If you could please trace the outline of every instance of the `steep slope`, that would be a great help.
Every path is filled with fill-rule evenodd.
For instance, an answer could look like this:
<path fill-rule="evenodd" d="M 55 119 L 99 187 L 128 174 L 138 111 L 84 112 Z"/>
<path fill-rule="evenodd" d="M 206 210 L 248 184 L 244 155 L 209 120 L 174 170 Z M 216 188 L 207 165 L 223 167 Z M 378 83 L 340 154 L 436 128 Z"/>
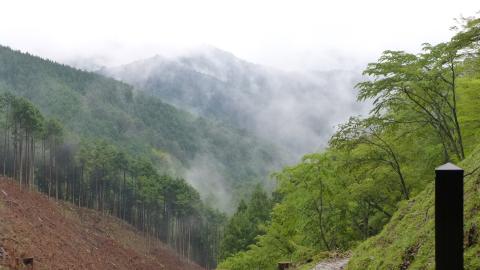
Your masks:
<path fill-rule="evenodd" d="M 138 89 L 162 98 L 180 108 L 239 127 L 245 128 L 260 137 L 265 138 L 284 149 L 291 161 L 296 161 L 305 153 L 320 149 L 325 143 L 333 131 L 333 126 L 346 119 L 348 115 L 361 113 L 364 108 L 356 102 L 353 86 L 359 79 L 360 72 L 342 71 L 300 73 L 286 72 L 253 64 L 242 60 L 227 52 L 211 47 L 201 47 L 178 57 L 168 58 L 157 56 L 115 68 L 101 69 L 102 73 L 132 84 Z"/>
<path fill-rule="evenodd" d="M 367 240 L 354 250 L 352 258 L 348 265 L 347 269 L 435 269 L 434 260 L 434 187 L 431 183 L 423 192 L 411 200 L 405 201 L 380 234 Z M 479 232 L 480 220 L 480 168 L 480 146 L 466 159 L 460 165 L 465 171 L 465 207 L 464 211 L 465 229 L 465 269 L 474 270 L 480 269 L 480 236 Z"/>
<path fill-rule="evenodd" d="M 0 267 L 14 267 L 16 259 L 33 257 L 36 270 L 72 269 L 141 269 L 200 270 L 199 266 L 182 260 L 171 250 L 165 247 L 158 241 L 145 238 L 142 234 L 131 226 L 118 219 L 89 209 L 79 208 L 68 203 L 56 202 L 37 192 L 20 189 L 16 182 L 0 177 L 0 250 L 5 251 L 0 254 Z"/>
<path fill-rule="evenodd" d="M 219 200 L 218 194 L 207 194 L 213 186 L 229 194 L 252 181 L 257 181 L 267 175 L 271 169 L 276 167 L 275 161 L 276 151 L 272 146 L 256 138 L 247 132 L 201 118 L 175 108 L 156 98 L 133 92 L 131 86 L 96 74 L 82 71 L 0 46 L 0 92 L 8 92 L 28 98 L 47 116 L 57 118 L 68 128 L 70 141 L 78 141 L 82 138 L 101 138 L 113 143 L 131 153 L 148 157 L 164 172 L 185 176 L 204 195 L 210 195 Z M 227 200 L 220 205 L 228 208 L 231 203 Z"/>

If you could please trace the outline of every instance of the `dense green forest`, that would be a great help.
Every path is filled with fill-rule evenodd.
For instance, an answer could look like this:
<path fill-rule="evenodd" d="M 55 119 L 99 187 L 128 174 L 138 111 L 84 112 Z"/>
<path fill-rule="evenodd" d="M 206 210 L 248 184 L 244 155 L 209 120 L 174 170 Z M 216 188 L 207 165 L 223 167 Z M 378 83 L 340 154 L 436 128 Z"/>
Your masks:
<path fill-rule="evenodd" d="M 358 84 L 358 100 L 372 102 L 374 106 L 368 116 L 352 117 L 338 128 L 325 151 L 304 156 L 302 162 L 274 174 L 278 184 L 270 214 L 258 219 L 256 236 L 250 236 L 252 224 L 241 219 L 248 207 L 240 205 L 236 213 L 229 221 L 224 238 L 246 239 L 234 247 L 226 246 L 226 256 L 219 265 L 219 269 L 276 269 L 278 261 L 291 261 L 298 265 L 317 260 L 326 252 L 353 250 L 353 257 L 347 269 L 434 269 L 433 256 L 432 208 L 433 204 L 432 186 L 434 167 L 449 161 L 465 166 L 468 176 L 466 183 L 466 219 L 467 237 L 465 262 L 468 270 L 480 268 L 478 224 L 479 208 L 478 186 L 479 176 L 478 144 L 480 137 L 480 18 L 469 18 L 461 21 L 450 41 L 434 45 L 424 43 L 422 53 L 414 54 L 402 51 L 385 51 L 377 61 L 368 65 L 364 72 L 367 79 Z"/>
<path fill-rule="evenodd" d="M 209 268 L 215 267 L 218 255 L 223 228 L 226 220 L 225 215 L 212 208 L 228 209 L 235 200 L 263 179 L 276 164 L 273 157 L 276 151 L 273 147 L 240 130 L 183 112 L 153 97 L 134 92 L 130 86 L 96 74 L 77 70 L 73 68 L 12 50 L 6 47 L 0 47 L 1 149 L 2 158 L 0 168 L 2 174 L 17 179 L 23 186 L 41 191 L 55 198 L 69 201 L 80 206 L 92 208 L 114 215 L 131 223 L 150 237 L 158 237 L 185 257 Z M 206 156 L 210 163 L 218 163 L 216 172 L 225 180 L 224 185 L 232 200 L 222 202 L 210 201 L 207 195 L 202 202 L 199 192 L 184 180 L 184 176 L 198 156 Z"/>
<path fill-rule="evenodd" d="M 138 91 L 157 97 L 177 107 L 205 117 L 245 129 L 259 137 L 269 141 L 282 151 L 273 157 L 280 161 L 287 160 L 283 165 L 297 163 L 304 154 L 325 144 L 340 119 L 346 119 L 350 113 L 365 111 L 368 106 L 355 101 L 353 85 L 361 79 L 359 71 L 338 69 L 326 71 L 309 70 L 304 72 L 286 71 L 248 62 L 229 52 L 207 45 L 169 57 L 157 56 L 135 61 L 125 65 L 100 69 L 99 72 L 130 84 Z M 285 128 L 285 122 L 289 122 L 289 128 Z M 342 110 L 342 108 L 347 106 L 350 110 Z"/>
<path fill-rule="evenodd" d="M 217 166 L 212 166 L 223 179 L 227 192 L 235 195 L 235 200 L 257 183 L 263 180 L 274 168 L 278 168 L 277 160 L 280 155 L 272 145 L 253 136 L 244 130 L 240 130 L 219 122 L 215 122 L 181 111 L 157 98 L 134 91 L 131 86 L 94 73 L 81 71 L 68 66 L 59 64 L 0 46 L 0 92 L 10 92 L 15 95 L 27 98 L 45 115 L 56 119 L 65 126 L 67 137 L 78 143 L 82 138 L 103 139 L 124 151 L 136 156 L 144 156 L 153 162 L 155 167 L 170 174 L 184 177 L 197 158 L 206 158 Z"/>
<path fill-rule="evenodd" d="M 8 93 L 0 95 L 0 103 L 3 141 L 1 151 L 2 155 L 1 168 L 2 174 L 16 179 L 23 188 L 37 189 L 56 199 L 65 200 L 82 207 L 87 207 L 116 216 L 130 223 L 145 233 L 148 240 L 154 237 L 161 239 L 184 257 L 197 262 L 208 268 L 215 267 L 219 243 L 225 220 L 225 215 L 202 204 L 199 193 L 182 179 L 160 174 L 150 160 L 132 156 L 104 140 L 94 140 L 82 139 L 79 144 L 73 144 L 67 140 L 63 127 L 57 120 L 45 118 L 33 104 L 23 97 L 17 97 Z"/>

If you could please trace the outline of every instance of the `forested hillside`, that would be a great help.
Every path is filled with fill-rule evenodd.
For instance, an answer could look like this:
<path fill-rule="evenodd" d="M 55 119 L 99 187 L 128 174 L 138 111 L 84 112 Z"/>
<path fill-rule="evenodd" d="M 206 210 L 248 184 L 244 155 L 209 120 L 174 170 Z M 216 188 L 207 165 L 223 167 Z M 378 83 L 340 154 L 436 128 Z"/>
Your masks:
<path fill-rule="evenodd" d="M 186 179 L 204 191 L 210 191 L 212 186 L 230 195 L 242 187 L 260 181 L 274 168 L 279 165 L 275 163 L 279 155 L 271 145 L 252 136 L 247 132 L 207 120 L 176 109 L 156 98 L 139 93 L 135 93 L 129 85 L 95 74 L 78 70 L 15 51 L 5 47 L 0 47 L 0 92 L 7 92 L 27 98 L 45 115 L 57 120 L 65 126 L 66 135 L 75 146 L 83 139 L 104 139 L 128 153 L 144 157 L 153 162 L 155 167 L 166 173 L 182 176 L 191 175 L 193 179 Z M 226 199 L 221 203 L 225 211 L 234 204 L 225 198 L 218 198 L 214 193 L 209 195 L 216 199 Z"/>
<path fill-rule="evenodd" d="M 79 206 L 90 208 L 113 215 L 126 221 L 145 233 L 146 238 L 159 238 L 176 250 L 179 254 L 208 268 L 215 266 L 224 219 L 224 215 L 201 202 L 199 193 L 182 179 L 163 174 L 148 159 L 129 154 L 104 140 L 82 140 L 77 144 L 73 144 L 65 134 L 63 126 L 57 120 L 46 118 L 33 104 L 23 97 L 16 97 L 9 93 L 0 94 L 0 102 L 3 140 L 2 147 L 2 161 L 0 166 L 2 175 L 16 179 L 21 188 L 38 190 L 58 200 L 63 200 Z"/>
<path fill-rule="evenodd" d="M 353 112 L 358 113 L 363 112 L 365 107 L 355 101 L 352 91 L 354 83 L 361 78 L 359 72 L 346 70 L 299 72 L 287 72 L 247 62 L 228 52 L 209 46 L 198 47 L 176 57 L 167 57 L 157 56 L 114 68 L 107 68 L 99 71 L 132 85 L 138 90 L 161 98 L 178 107 L 199 115 L 248 130 L 256 135 L 269 141 L 284 150 L 283 154 L 290 163 L 297 162 L 304 153 L 321 149 L 333 132 L 333 126 L 348 118 L 348 113 Z M 277 160 L 283 161 L 284 156 L 275 156 Z M 284 128 L 286 122 L 290 128 Z"/>
<path fill-rule="evenodd" d="M 245 132 L 180 111 L 156 98 L 133 92 L 130 86 L 95 74 L 81 71 L 0 46 L 0 98 L 1 146 L 2 160 L 0 166 L 2 174 L 17 179 L 22 186 L 39 190 L 55 198 L 69 201 L 79 206 L 87 207 L 110 213 L 127 221 L 148 234 L 159 238 L 174 248 L 182 255 L 207 267 L 215 266 L 224 216 L 209 206 L 228 210 L 233 205 L 235 196 L 264 179 L 271 169 L 277 166 L 274 162 L 275 149 Z M 207 205 L 200 200 L 200 195 L 191 185 L 201 188 Z"/>
<path fill-rule="evenodd" d="M 466 205 L 465 209 L 466 269 L 480 269 L 479 257 L 478 212 L 480 199 L 478 195 L 478 147 L 480 139 L 480 18 L 469 18 L 462 21 L 449 41 L 433 45 L 425 43 L 421 53 L 415 54 L 402 51 L 385 51 L 377 62 L 369 64 L 364 72 L 367 79 L 357 84 L 359 101 L 373 102 L 373 108 L 368 116 L 351 118 L 337 129 L 324 152 L 305 155 L 301 163 L 284 169 L 275 174 L 278 184 L 271 213 L 259 221 L 258 235 L 253 237 L 241 228 L 249 227 L 239 217 L 245 210 L 245 206 L 239 207 L 234 217 L 230 219 L 226 230 L 224 240 L 231 235 L 239 235 L 248 241 L 237 244 L 234 254 L 226 257 L 218 269 L 276 269 L 278 261 L 291 261 L 297 266 L 318 260 L 332 252 L 353 250 L 353 257 L 347 269 L 433 269 L 433 200 L 432 187 L 435 167 L 448 161 L 458 163 L 466 168 Z"/>

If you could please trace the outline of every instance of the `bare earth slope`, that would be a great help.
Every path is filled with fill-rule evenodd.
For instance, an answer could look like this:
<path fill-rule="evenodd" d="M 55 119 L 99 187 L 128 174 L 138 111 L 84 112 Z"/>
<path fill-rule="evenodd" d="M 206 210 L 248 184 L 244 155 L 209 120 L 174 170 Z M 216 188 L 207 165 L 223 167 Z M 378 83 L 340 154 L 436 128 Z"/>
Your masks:
<path fill-rule="evenodd" d="M 35 270 L 74 269 L 138 269 L 199 270 L 204 269 L 197 265 L 183 261 L 172 251 L 165 247 L 159 241 L 150 241 L 148 245 L 145 237 L 131 226 L 120 220 L 93 210 L 76 207 L 69 203 L 55 201 L 40 193 L 21 189 L 16 182 L 0 177 L 0 269 L 9 268 L 15 269 L 15 259 L 34 257 Z"/>

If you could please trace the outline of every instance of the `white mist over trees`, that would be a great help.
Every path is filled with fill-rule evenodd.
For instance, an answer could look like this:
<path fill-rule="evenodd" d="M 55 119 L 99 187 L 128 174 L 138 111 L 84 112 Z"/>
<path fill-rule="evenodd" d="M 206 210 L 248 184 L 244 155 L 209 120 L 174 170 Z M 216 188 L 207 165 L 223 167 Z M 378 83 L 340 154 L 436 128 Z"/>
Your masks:
<path fill-rule="evenodd" d="M 354 85 L 361 79 L 360 72 L 347 70 L 334 70 L 326 72 L 287 72 L 250 63 L 236 57 L 232 54 L 210 46 L 203 46 L 174 57 L 155 56 L 123 66 L 103 69 L 100 72 L 133 85 L 137 91 L 159 97 L 168 102 L 202 117 L 216 120 L 229 126 L 242 129 L 271 144 L 278 150 L 277 155 L 273 157 L 275 165 L 268 169 L 271 173 L 283 165 L 296 163 L 305 153 L 321 150 L 326 144 L 336 125 L 346 120 L 349 115 L 357 115 L 366 111 L 367 105 L 357 103 L 354 92 Z M 223 176 L 229 169 L 222 166 L 220 161 L 216 160 L 211 153 L 205 152 L 191 163 L 186 175 L 189 182 L 201 192 L 203 196 L 219 201 L 224 208 L 231 209 L 232 202 L 224 199 L 231 196 L 232 191 L 238 191 L 238 187 L 226 182 Z M 265 175 L 264 179 L 254 180 L 271 186 L 274 182 Z"/>
<path fill-rule="evenodd" d="M 337 124 L 346 119 L 348 115 L 364 113 L 367 107 L 356 102 L 353 85 L 361 79 L 358 71 L 349 70 L 315 71 L 302 73 L 296 72 L 287 72 L 250 63 L 236 57 L 232 54 L 212 47 L 201 47 L 176 57 L 170 58 L 157 56 L 119 67 L 105 69 L 101 72 L 134 85 L 138 91 L 143 91 L 158 96 L 167 101 L 199 115 L 220 120 L 233 126 L 245 129 L 285 150 L 289 161 L 296 161 L 305 153 L 321 149 L 325 144 Z"/>

